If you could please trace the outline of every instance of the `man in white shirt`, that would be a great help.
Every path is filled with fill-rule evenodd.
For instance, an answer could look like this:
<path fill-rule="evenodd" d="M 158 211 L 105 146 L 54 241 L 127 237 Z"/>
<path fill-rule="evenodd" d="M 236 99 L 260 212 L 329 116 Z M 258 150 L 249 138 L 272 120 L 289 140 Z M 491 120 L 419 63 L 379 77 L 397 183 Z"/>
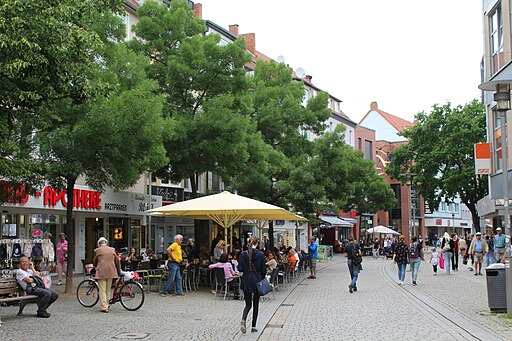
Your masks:
<path fill-rule="evenodd" d="M 27 257 L 20 257 L 20 269 L 17 270 L 16 278 L 19 284 L 25 291 L 29 295 L 34 295 L 38 296 L 37 304 L 38 306 L 37 315 L 35 316 L 42 318 L 47 318 L 51 315 L 45 310 L 59 297 L 58 293 L 53 290 L 39 287 L 36 284 L 32 276 L 40 274 L 34 270 L 33 263 L 28 261 Z"/>

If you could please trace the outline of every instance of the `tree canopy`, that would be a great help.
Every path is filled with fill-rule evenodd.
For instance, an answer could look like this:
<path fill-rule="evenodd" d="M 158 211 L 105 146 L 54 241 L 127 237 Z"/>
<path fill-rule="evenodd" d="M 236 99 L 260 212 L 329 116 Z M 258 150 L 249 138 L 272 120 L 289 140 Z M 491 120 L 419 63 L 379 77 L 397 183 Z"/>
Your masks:
<path fill-rule="evenodd" d="M 244 114 L 244 92 L 247 88 L 247 81 L 243 65 L 249 61 L 243 41 L 222 45 L 217 34 L 204 35 L 206 28 L 203 20 L 194 18 L 186 2 L 176 1 L 170 6 L 152 1 L 148 1 L 138 10 L 139 22 L 134 28 L 138 38 L 131 43 L 132 49 L 142 52 L 153 60 L 147 68 L 149 76 L 158 82 L 159 86 L 158 92 L 165 98 L 164 116 L 166 120 L 166 133 L 165 146 L 170 163 L 157 172 L 157 176 L 176 181 L 189 178 L 194 196 L 197 195 L 196 176 L 206 171 L 211 171 L 221 175 L 224 181 L 229 183 L 231 177 L 239 171 L 248 158 L 248 132 L 253 131 L 249 117 Z"/>
<path fill-rule="evenodd" d="M 476 99 L 471 102 L 454 107 L 449 102 L 443 105 L 433 105 L 431 113 L 419 112 L 415 118 L 417 124 L 401 133 L 410 141 L 394 150 L 392 159 L 386 173 L 396 179 L 405 180 L 404 174 L 408 172 L 415 174 L 414 178 L 415 186 L 430 207 L 437 208 L 442 198 L 449 202 L 459 196 L 461 201 L 468 207 L 472 214 L 474 226 L 478 229 L 480 225 L 476 206 L 477 202 L 488 193 L 488 181 L 487 176 L 480 176 L 475 174 L 473 149 L 475 143 L 486 141 L 486 117 L 484 105 Z"/>
<path fill-rule="evenodd" d="M 0 7 L 0 87 L 0 173 L 5 181 L 13 183 L 22 182 L 28 188 L 42 181 L 41 175 L 45 173 L 45 165 L 30 156 L 33 150 L 30 137 L 34 129 L 41 129 L 63 119 L 47 108 L 54 100 L 72 96 L 77 101 L 84 101 L 100 89 L 88 81 L 89 71 L 96 63 L 93 51 L 102 45 L 98 30 L 92 29 L 101 13 L 122 11 L 122 0 L 62 0 L 58 1 L 38 0 L 30 1 L 2 1 Z M 4 186 L 0 186 L 0 202 L 7 199 Z"/>

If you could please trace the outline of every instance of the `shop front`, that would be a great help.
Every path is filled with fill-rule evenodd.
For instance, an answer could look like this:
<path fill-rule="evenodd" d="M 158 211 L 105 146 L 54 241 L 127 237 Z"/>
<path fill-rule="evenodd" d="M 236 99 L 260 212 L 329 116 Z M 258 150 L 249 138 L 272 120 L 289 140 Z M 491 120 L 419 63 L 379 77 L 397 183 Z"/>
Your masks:
<path fill-rule="evenodd" d="M 145 194 L 112 190 L 96 191 L 86 186 L 77 185 L 74 189 L 74 199 L 73 219 L 75 246 L 75 272 L 82 272 L 82 260 L 92 261 L 97 240 L 102 236 L 106 237 L 109 241 L 110 246 L 114 247 L 119 251 L 127 250 L 131 247 L 135 247 L 139 253 L 141 248 L 146 246 L 146 210 L 149 204 L 149 195 Z M 59 234 L 65 232 L 67 202 L 64 190 L 55 189 L 50 186 L 45 186 L 41 192 L 37 192 L 32 195 L 27 195 L 17 203 L 6 203 L 1 206 L 1 239 L 18 239 L 28 242 L 41 238 L 47 233 L 52 233 L 54 245 Z M 152 196 L 152 201 L 161 205 L 161 197 Z"/>

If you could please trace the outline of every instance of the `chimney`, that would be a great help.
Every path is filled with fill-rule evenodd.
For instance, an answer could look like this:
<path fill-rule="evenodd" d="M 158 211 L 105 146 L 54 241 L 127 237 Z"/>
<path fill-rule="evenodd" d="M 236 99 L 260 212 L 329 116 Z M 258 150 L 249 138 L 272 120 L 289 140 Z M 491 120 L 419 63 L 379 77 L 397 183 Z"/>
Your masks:
<path fill-rule="evenodd" d="M 252 53 L 254 54 L 256 50 L 255 47 L 255 33 L 247 33 L 249 34 L 245 34 L 239 35 L 245 39 L 246 48 Z"/>
<path fill-rule="evenodd" d="M 371 102 L 371 110 L 376 110 L 378 109 L 378 105 L 376 101 L 372 101 L 374 102 Z"/>
<path fill-rule="evenodd" d="M 200 3 L 194 3 L 194 17 L 197 18 L 202 19 L 202 4 Z"/>
<path fill-rule="evenodd" d="M 239 25 L 237 24 L 233 24 L 235 25 L 229 25 L 229 32 L 230 32 L 236 36 L 240 35 L 239 34 Z"/>
<path fill-rule="evenodd" d="M 308 83 L 312 83 L 312 76 L 310 75 L 305 75 L 304 78 L 304 80 L 308 82 Z"/>

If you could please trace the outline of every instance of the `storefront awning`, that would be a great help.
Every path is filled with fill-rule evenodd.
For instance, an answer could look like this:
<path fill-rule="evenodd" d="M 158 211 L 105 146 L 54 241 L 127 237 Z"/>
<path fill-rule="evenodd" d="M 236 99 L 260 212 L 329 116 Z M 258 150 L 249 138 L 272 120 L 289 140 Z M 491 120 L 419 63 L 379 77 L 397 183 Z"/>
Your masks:
<path fill-rule="evenodd" d="M 319 216 L 319 220 L 320 219 L 325 222 L 330 224 L 333 227 L 353 227 L 353 224 L 334 216 Z"/>
<path fill-rule="evenodd" d="M 355 225 L 357 222 L 357 220 L 353 218 L 341 217 L 338 218 L 341 219 L 351 224 Z"/>

